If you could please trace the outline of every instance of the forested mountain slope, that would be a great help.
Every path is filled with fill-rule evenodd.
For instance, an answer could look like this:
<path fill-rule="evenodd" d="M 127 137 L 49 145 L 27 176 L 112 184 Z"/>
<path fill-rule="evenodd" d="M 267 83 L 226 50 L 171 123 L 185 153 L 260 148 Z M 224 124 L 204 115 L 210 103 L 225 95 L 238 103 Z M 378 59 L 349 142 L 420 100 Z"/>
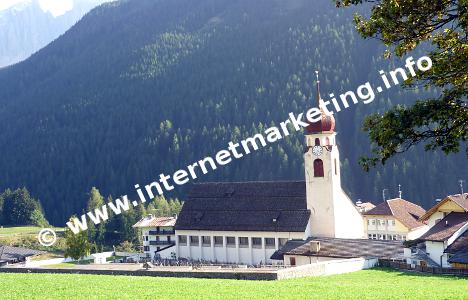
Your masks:
<path fill-rule="evenodd" d="M 103 194 L 117 196 L 134 191 L 133 185 L 151 183 L 161 172 L 170 173 L 223 148 L 232 140 L 236 141 L 286 119 L 289 112 L 300 112 L 314 104 L 314 70 L 321 70 L 323 94 L 345 92 L 378 75 L 380 68 L 391 69 L 391 62 L 380 59 L 383 50 L 377 41 L 359 39 L 352 25 L 352 11 L 336 9 L 331 1 L 280 0 L 135 0 L 106 4 L 93 10 L 65 34 L 24 62 L 0 71 L 0 189 L 26 186 L 34 196 L 40 199 L 50 223 L 64 222 L 72 213 L 80 213 L 85 206 L 91 186 L 97 186 Z M 423 94 L 422 90 L 410 92 L 395 87 L 386 93 L 379 94 L 372 104 L 355 106 L 336 115 L 343 171 L 343 184 L 354 200 L 381 201 L 381 191 L 386 187 L 388 196 L 397 196 L 397 184 L 402 184 L 404 198 L 428 206 L 445 194 L 458 192 L 457 180 L 467 173 L 461 166 L 467 159 L 462 155 L 447 157 L 440 153 L 426 153 L 418 149 L 395 158 L 386 165 L 368 173 L 363 172 L 357 163 L 359 157 L 370 150 L 368 139 L 360 129 L 362 119 L 370 112 L 382 110 L 396 103 L 410 103 Z M 303 135 L 298 133 L 199 179 L 203 181 L 303 179 Z M 187 187 L 176 189 L 173 195 L 183 199 Z"/>

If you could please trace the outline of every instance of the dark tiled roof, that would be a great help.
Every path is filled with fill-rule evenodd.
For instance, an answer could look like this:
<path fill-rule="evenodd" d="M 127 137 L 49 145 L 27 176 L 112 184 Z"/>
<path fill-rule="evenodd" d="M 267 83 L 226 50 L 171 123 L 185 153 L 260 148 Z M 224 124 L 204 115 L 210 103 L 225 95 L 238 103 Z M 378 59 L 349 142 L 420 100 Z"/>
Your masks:
<path fill-rule="evenodd" d="M 364 215 L 380 215 L 393 216 L 410 229 L 413 229 L 424 225 L 423 223 L 417 220 L 426 212 L 423 208 L 411 202 L 398 198 L 395 199 L 387 200 L 381 203 L 374 208 L 364 213 Z"/>
<path fill-rule="evenodd" d="M 465 252 L 462 251 L 455 253 L 452 257 L 448 259 L 448 262 L 451 263 L 457 263 L 468 264 L 468 252 Z"/>
<path fill-rule="evenodd" d="M 391 258 L 403 256 L 403 246 L 402 242 L 392 241 L 373 240 L 361 239 L 344 239 L 334 238 L 316 237 L 314 238 L 309 238 L 306 240 L 290 240 L 280 249 L 273 254 L 271 259 L 282 260 L 284 255 L 318 256 L 321 257 L 347 258 L 366 257 Z M 318 253 L 310 252 L 310 248 L 309 243 L 312 241 L 320 241 L 320 249 Z"/>
<path fill-rule="evenodd" d="M 462 208 L 465 212 L 468 212 L 468 193 L 463 193 L 465 194 L 460 194 L 450 195 L 445 198 L 441 201 L 429 209 L 420 219 L 422 221 L 429 219 L 431 215 L 438 211 L 438 208 L 444 204 L 450 201 L 452 201 Z"/>
<path fill-rule="evenodd" d="M 0 260 L 1 260 L 13 263 L 15 262 L 24 261 L 26 257 L 43 254 L 47 252 L 35 250 L 25 248 L 17 247 L 4 246 L 0 245 Z"/>
<path fill-rule="evenodd" d="M 273 182 L 248 182 L 226 183 L 209 183 L 195 184 L 189 194 L 175 225 L 176 230 L 205 230 L 248 231 L 275 231 L 298 232 L 305 231 L 311 213 L 306 206 L 305 181 Z"/>
<path fill-rule="evenodd" d="M 447 216 L 437 223 L 424 234 L 420 238 L 421 240 L 434 241 L 444 241 L 448 239 L 458 230 L 464 225 L 468 222 L 468 213 L 453 212 L 447 215 Z"/>
<path fill-rule="evenodd" d="M 456 239 L 453 243 L 448 246 L 444 252 L 452 254 L 454 254 L 461 251 L 464 252 L 468 253 L 468 230 L 466 230 L 463 234 Z"/>

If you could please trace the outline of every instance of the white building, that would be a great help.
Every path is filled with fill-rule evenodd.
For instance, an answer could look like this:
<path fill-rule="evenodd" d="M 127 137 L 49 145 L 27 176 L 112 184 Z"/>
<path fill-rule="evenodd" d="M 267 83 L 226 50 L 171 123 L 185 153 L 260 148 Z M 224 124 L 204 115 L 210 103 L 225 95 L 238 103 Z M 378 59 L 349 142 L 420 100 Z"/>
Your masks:
<path fill-rule="evenodd" d="M 305 181 L 286 182 L 282 181 L 259 182 L 215 183 L 196 184 L 188 195 L 176 224 L 176 247 L 178 257 L 217 262 L 255 264 L 272 262 L 271 255 L 288 240 L 295 239 L 305 240 L 309 237 L 350 238 L 364 238 L 363 218 L 353 203 L 341 188 L 341 179 L 339 153 L 334 130 L 335 122 L 333 116 L 326 115 L 322 109 L 322 119 L 308 126 L 305 138 L 306 151 L 304 155 L 305 165 Z M 319 88 L 317 84 L 317 93 L 320 99 Z"/>
<path fill-rule="evenodd" d="M 174 228 L 176 221 L 176 217 L 155 217 L 152 215 L 148 215 L 136 223 L 133 227 L 141 229 L 143 244 L 143 250 L 147 257 L 154 261 L 155 260 L 160 258 L 167 259 L 176 257 L 175 242 L 175 232 Z"/>
<path fill-rule="evenodd" d="M 386 200 L 367 212 L 363 213 L 366 231 L 367 239 L 392 240 L 413 240 L 418 238 L 430 228 L 418 219 L 427 212 L 421 207 L 413 203 L 400 198 L 396 198 L 394 199 Z"/>
<path fill-rule="evenodd" d="M 468 229 L 468 193 L 462 194 L 452 195 L 448 196 L 426 212 L 427 213 L 419 219 L 428 223 L 431 228 L 423 235 L 420 238 L 424 243 L 426 254 L 434 261 L 443 267 L 453 267 L 452 264 L 465 265 L 468 267 L 468 239 L 466 238 Z M 465 260 L 451 260 L 452 256 L 459 258 L 463 256 Z"/>

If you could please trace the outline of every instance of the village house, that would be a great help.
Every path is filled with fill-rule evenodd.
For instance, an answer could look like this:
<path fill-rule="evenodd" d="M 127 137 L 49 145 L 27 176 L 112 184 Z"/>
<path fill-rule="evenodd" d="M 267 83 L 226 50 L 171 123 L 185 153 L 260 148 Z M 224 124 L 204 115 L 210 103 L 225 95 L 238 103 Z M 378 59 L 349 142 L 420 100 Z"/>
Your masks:
<path fill-rule="evenodd" d="M 391 241 L 378 241 L 362 239 L 343 239 L 320 237 L 316 237 L 303 240 L 291 240 L 286 243 L 284 247 L 274 253 L 272 258 L 278 260 L 282 260 L 285 266 L 296 266 L 320 262 L 343 259 L 358 258 L 365 258 L 365 260 L 374 260 L 379 258 L 394 259 L 401 259 L 403 256 L 403 247 L 401 242 Z"/>
<path fill-rule="evenodd" d="M 146 257 L 151 258 L 151 260 L 175 258 L 176 254 L 175 245 L 175 232 L 174 228 L 176 221 L 176 217 L 155 217 L 152 215 L 148 215 L 136 223 L 133 227 L 141 229 L 143 245 L 143 251 L 146 255 Z"/>
<path fill-rule="evenodd" d="M 366 235 L 368 239 L 387 240 L 412 240 L 418 238 L 430 228 L 418 219 L 427 212 L 421 207 L 404 199 L 396 198 L 397 199 L 386 200 L 367 212 L 363 213 L 366 231 Z"/>
<path fill-rule="evenodd" d="M 416 248 L 419 250 L 423 250 L 426 255 L 439 266 L 444 267 L 461 267 L 465 268 L 468 263 L 467 257 L 468 255 L 468 243 L 467 239 L 468 223 L 468 193 L 463 194 L 451 195 L 445 198 L 430 209 L 420 218 L 420 221 L 425 222 L 430 226 L 429 230 L 418 239 L 422 242 Z M 427 263 L 423 261 L 423 264 Z"/>
<path fill-rule="evenodd" d="M 360 249 L 374 249 L 373 256 L 393 255 L 393 253 L 380 252 L 387 246 L 402 254 L 402 245 L 389 241 L 375 241 L 366 239 L 363 218 L 359 210 L 342 189 L 339 153 L 336 137 L 334 117 L 321 110 L 321 117 L 319 121 L 312 123 L 306 128 L 304 157 L 305 181 L 238 182 L 230 183 L 203 183 L 194 185 L 187 198 L 175 226 L 176 232 L 176 248 L 178 257 L 183 258 L 223 263 L 233 263 L 254 264 L 282 262 L 282 257 L 277 250 L 303 243 L 307 248 L 311 239 L 324 244 L 320 254 L 320 259 L 334 259 L 333 250 L 342 247 L 354 247 L 353 238 L 360 245 L 352 255 L 337 255 L 344 257 L 360 257 L 368 254 Z M 324 101 L 320 99 L 319 84 L 317 83 L 318 104 L 322 109 Z"/>
<path fill-rule="evenodd" d="M 374 208 L 376 206 L 370 202 L 366 202 L 358 201 L 355 204 L 355 205 L 359 212 L 364 213 Z"/>
<path fill-rule="evenodd" d="M 13 247 L 4 245 L 0 245 L 0 267 L 11 264 L 21 263 L 25 263 L 35 256 L 41 255 L 47 253 L 44 251 L 34 250 L 21 247 Z"/>

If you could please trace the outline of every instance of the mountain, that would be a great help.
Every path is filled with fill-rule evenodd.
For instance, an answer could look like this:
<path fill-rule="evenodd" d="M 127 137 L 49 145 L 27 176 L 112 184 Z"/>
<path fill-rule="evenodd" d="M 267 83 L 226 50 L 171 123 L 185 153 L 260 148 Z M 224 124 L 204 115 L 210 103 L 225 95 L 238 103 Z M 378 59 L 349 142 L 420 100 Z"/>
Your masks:
<path fill-rule="evenodd" d="M 84 14 L 94 7 L 110 0 L 78 0 L 70 1 L 72 8 L 68 11 L 61 15 L 54 16 L 50 11 L 44 11 L 40 4 L 39 0 L 26 0 L 0 12 L 0 46 L 0 68 L 9 65 L 16 63 L 25 59 L 38 50 L 42 48 L 62 34 L 78 21 Z"/>
<path fill-rule="evenodd" d="M 63 35 L 25 61 L 0 71 L 0 168 L 0 189 L 26 186 L 34 197 L 39 198 L 50 222 L 61 225 L 72 214 L 79 214 L 86 207 L 87 193 L 94 185 L 105 195 L 131 194 L 136 183 L 147 184 L 157 179 L 161 172 L 169 174 L 225 147 L 229 141 L 238 141 L 288 118 L 288 112 L 300 112 L 314 105 L 314 70 L 320 69 L 323 95 L 354 90 L 361 84 L 378 76 L 379 69 L 389 70 L 404 63 L 382 59 L 383 48 L 378 41 L 360 39 L 352 25 L 353 10 L 335 8 L 330 1 L 283 0 L 135 0 L 108 3 L 94 9 Z M 370 113 L 383 110 L 397 103 L 406 104 L 437 91 L 407 90 L 395 87 L 379 95 L 372 104 L 355 106 L 336 115 L 344 187 L 355 200 L 381 202 L 382 189 L 387 189 L 387 197 L 397 197 L 398 184 L 402 185 L 403 197 L 427 207 L 446 194 L 458 192 L 457 180 L 466 176 L 466 157 L 462 154 L 447 157 L 439 152 L 425 152 L 418 147 L 389 161 L 386 165 L 365 173 L 357 163 L 360 156 L 369 152 L 368 137 L 360 130 L 363 118 Z M 200 178 L 200 181 L 303 179 L 303 134 L 297 133 Z M 167 196 L 184 198 L 188 186 L 182 186 Z"/>

